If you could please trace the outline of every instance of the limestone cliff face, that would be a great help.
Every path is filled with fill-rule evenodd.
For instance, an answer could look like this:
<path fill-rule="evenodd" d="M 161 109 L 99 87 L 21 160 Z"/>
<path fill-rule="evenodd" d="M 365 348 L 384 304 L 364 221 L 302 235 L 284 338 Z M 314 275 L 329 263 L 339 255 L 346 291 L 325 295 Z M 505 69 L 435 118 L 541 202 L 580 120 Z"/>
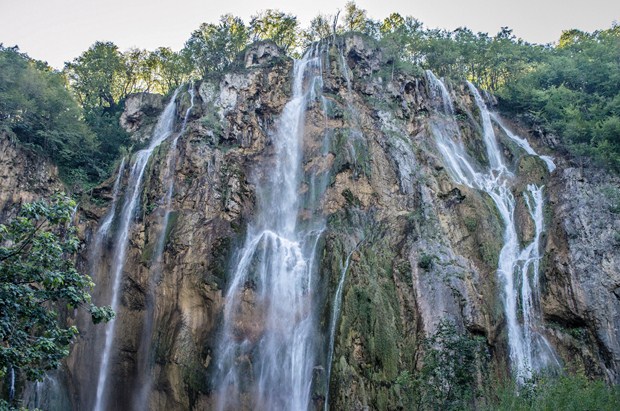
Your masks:
<path fill-rule="evenodd" d="M 433 334 L 442 320 L 451 320 L 459 332 L 483 337 L 491 357 L 490 366 L 478 371 L 481 377 L 508 375 L 509 359 L 506 327 L 496 269 L 502 242 L 503 224 L 489 195 L 453 182 L 439 154 L 430 127 L 434 102 L 429 83 L 421 73 L 405 73 L 394 69 L 380 51 L 358 36 L 348 36 L 327 47 L 323 57 L 323 99 L 309 106 L 305 120 L 302 197 L 322 178 L 327 189 L 316 201 L 328 224 L 318 251 L 321 268 L 320 346 L 313 385 L 313 405 L 322 408 L 328 387 L 330 409 L 394 409 L 413 406 L 396 381 L 404 371 L 413 372 L 421 366 L 423 339 Z M 213 380 L 215 354 L 230 267 L 243 240 L 247 225 L 256 211 L 256 186 L 268 176 L 273 156 L 273 131 L 291 92 L 292 61 L 281 57 L 276 47 L 266 42 L 249 49 L 241 65 L 217 78 L 193 84 L 197 97 L 184 133 L 179 137 L 173 171 L 174 190 L 168 227 L 163 227 L 171 138 L 155 151 L 147 169 L 139 210 L 131 230 L 112 355 L 108 409 L 127 409 L 148 401 L 148 409 L 184 410 L 213 408 L 216 395 Z M 565 366 L 620 382 L 620 250 L 617 245 L 620 223 L 609 204 L 606 187 L 618 187 L 618 179 L 593 168 L 579 169 L 557 157 L 558 168 L 550 174 L 540 160 L 519 149 L 497 130 L 504 155 L 515 174 L 516 217 L 520 242 L 531 242 L 534 228 L 521 193 L 529 180 L 545 186 L 546 206 L 541 298 L 544 327 L 540 331 L 551 342 Z M 79 319 L 85 328 L 68 361 L 63 380 L 75 409 L 91 409 L 94 402 L 103 331 Z M 465 85 L 454 84 L 455 110 L 461 132 L 473 156 L 487 162 L 481 142 L 480 115 Z M 93 192 L 97 202 L 83 204 L 79 227 L 92 252 L 97 225 L 109 210 L 93 205 L 110 200 L 114 177 Z M 127 129 L 143 140 L 149 132 L 148 112 L 162 106 L 158 98 L 141 96 L 133 99 L 122 119 Z M 101 264 L 90 268 L 86 252 L 81 267 L 91 271 L 97 283 L 95 302 L 108 304 L 110 296 L 109 265 L 114 243 L 101 247 Z M 335 290 L 345 272 L 341 309 L 335 335 L 330 381 L 326 381 L 329 320 L 334 306 Z M 260 335 L 262 324 L 248 285 L 247 302 L 236 328 L 245 336 Z M 6 177 L 2 186 L 3 202 L 17 193 L 35 193 Z M 179 93 L 176 133 L 190 104 L 187 93 Z M 549 153 L 542 140 L 519 130 L 538 151 Z M 9 164 L 14 148 L 0 141 L 3 164 Z M 307 203 L 298 218 L 303 221 L 313 209 Z M 162 235 L 164 248 L 160 258 L 156 250 Z M 120 187 L 128 178 L 125 168 Z"/>
<path fill-rule="evenodd" d="M 543 304 L 548 319 L 559 327 L 555 330 L 559 345 L 567 347 L 569 358 L 576 355 L 579 360 L 579 366 L 592 374 L 601 375 L 617 384 L 620 380 L 620 268 L 620 251 L 618 234 L 620 227 L 614 195 L 620 185 L 620 180 L 598 169 L 567 166 L 555 173 L 550 185 L 550 199 L 553 215 L 547 247 L 546 280 Z"/>
<path fill-rule="evenodd" d="M 57 191 L 62 191 L 63 187 L 58 178 L 58 171 L 51 163 L 35 153 L 20 146 L 17 142 L 12 140 L 6 133 L 0 131 L 0 217 L 3 221 L 7 218 L 16 214 L 21 204 L 34 201 L 48 196 Z"/>

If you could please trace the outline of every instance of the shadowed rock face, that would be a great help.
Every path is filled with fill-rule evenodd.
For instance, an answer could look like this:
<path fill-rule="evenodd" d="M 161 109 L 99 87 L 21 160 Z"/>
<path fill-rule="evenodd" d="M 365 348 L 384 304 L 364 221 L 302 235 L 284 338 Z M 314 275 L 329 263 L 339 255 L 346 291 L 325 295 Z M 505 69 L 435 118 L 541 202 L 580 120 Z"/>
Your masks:
<path fill-rule="evenodd" d="M 414 372 L 421 364 L 423 338 L 433 334 L 442 319 L 453 321 L 459 332 L 483 336 L 491 354 L 490 365 L 476 372 L 483 378 L 506 375 L 509 364 L 507 333 L 496 272 L 504 225 L 489 195 L 453 181 L 435 144 L 429 121 L 437 114 L 426 77 L 393 71 L 376 48 L 359 36 L 350 36 L 323 47 L 323 98 L 309 105 L 305 114 L 299 224 L 320 212 L 328 224 L 317 249 L 321 289 L 315 297 L 319 332 L 312 390 L 313 408 L 322 409 L 328 386 L 330 409 L 393 409 L 408 405 L 395 380 L 404 371 Z M 256 187 L 267 178 L 274 159 L 273 132 L 284 107 L 291 97 L 292 61 L 283 58 L 275 46 L 264 42 L 247 51 L 241 68 L 223 74 L 219 80 L 196 83 L 197 97 L 184 134 L 178 139 L 172 203 L 168 227 L 162 227 L 170 140 L 155 151 L 147 168 L 140 208 L 131 232 L 113 352 L 109 409 L 122 409 L 134 403 L 141 386 L 136 374 L 145 354 L 140 349 L 146 337 L 150 346 L 152 389 L 148 396 L 148 409 L 212 409 L 218 400 L 213 379 L 216 349 L 231 267 L 244 240 L 247 224 L 256 215 Z M 568 369 L 582 369 L 620 383 L 620 276 L 619 219 L 611 210 L 607 187 L 618 188 L 619 180 L 595 168 L 577 169 L 567 160 L 555 157 L 557 169 L 550 174 L 541 160 L 527 154 L 496 130 L 507 166 L 515 175 L 512 185 L 519 242 L 526 244 L 534 237 L 534 226 L 522 193 L 530 182 L 546 186 L 545 230 L 541 280 L 542 332 Z M 62 381 L 76 410 L 92 407 L 102 331 L 77 318 L 83 330 L 68 359 Z M 42 185 L 59 186 L 54 170 L 37 169 L 22 150 L 3 140 L 1 162 L 3 211 L 23 199 L 49 194 Z M 466 85 L 454 84 L 452 90 L 455 116 L 468 154 L 482 164 L 487 160 L 483 149 L 479 115 Z M 239 340 L 259 341 L 265 330 L 264 307 L 257 305 L 252 282 L 246 283 L 232 331 Z M 148 137 L 149 111 L 163 105 L 159 99 L 144 96 L 131 101 L 123 118 L 138 138 Z M 334 343 L 330 382 L 325 380 L 328 333 L 336 288 L 349 255 Z M 114 244 L 104 243 L 101 262 L 91 270 L 96 282 L 95 303 L 109 304 L 109 260 Z M 92 245 L 98 222 L 109 210 L 83 201 L 78 223 L 84 240 Z M 553 138 L 535 138 L 511 124 L 539 152 L 550 154 L 543 144 Z M 110 199 L 115 176 L 92 193 L 101 201 Z M 180 92 L 177 111 L 177 130 L 189 104 L 189 96 Z M 161 261 L 153 261 L 153 250 L 163 234 L 166 243 Z M 143 331 L 149 309 L 155 325 L 147 337 Z M 312 197 L 317 178 L 326 181 L 323 194 Z M 252 392 L 245 392 L 239 403 L 251 408 Z M 240 367 L 253 368 L 250 358 L 239 358 Z M 78 263 L 87 271 L 88 247 Z"/>

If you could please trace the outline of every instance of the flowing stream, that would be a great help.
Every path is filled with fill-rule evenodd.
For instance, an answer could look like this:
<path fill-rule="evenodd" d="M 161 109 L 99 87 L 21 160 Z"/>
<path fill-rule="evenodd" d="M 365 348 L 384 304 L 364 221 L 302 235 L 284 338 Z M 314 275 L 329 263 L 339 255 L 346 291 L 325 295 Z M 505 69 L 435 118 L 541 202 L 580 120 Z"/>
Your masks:
<path fill-rule="evenodd" d="M 541 332 L 542 326 L 539 298 L 539 282 L 540 262 L 542 258 L 540 241 L 544 228 L 543 209 L 544 205 L 543 186 L 529 184 L 524 195 L 527 207 L 535 228 L 534 239 L 526 246 L 521 249 L 515 218 L 516 201 L 510 186 L 514 177 L 505 164 L 493 127 L 492 120 L 514 141 L 529 154 L 537 155 L 527 141 L 515 135 L 504 126 L 495 115 L 490 113 L 478 91 L 472 83 L 467 84 L 480 112 L 482 132 L 489 164 L 481 165 L 467 154 L 455 119 L 452 100 L 443 82 L 427 71 L 431 97 L 442 96 L 438 109 L 439 115 L 432 120 L 430 125 L 437 146 L 448 170 L 455 182 L 485 192 L 493 199 L 504 225 L 503 244 L 499 257 L 497 274 L 503 289 L 501 297 L 504 307 L 507 326 L 511 365 L 519 384 L 527 381 L 535 372 L 560 365 L 553 350 Z M 544 160 L 551 171 L 555 167 L 551 158 L 538 156 Z"/>
<path fill-rule="evenodd" d="M 258 201 L 256 219 L 247 229 L 245 244 L 236 257 L 237 263 L 230 276 L 223 316 L 223 326 L 217 358 L 216 384 L 219 388 L 217 410 L 236 410 L 249 405 L 254 409 L 277 410 L 307 410 L 311 400 L 312 372 L 315 364 L 316 338 L 316 311 L 313 302 L 315 295 L 314 261 L 317 241 L 322 231 L 322 217 L 314 217 L 315 221 L 299 223 L 302 150 L 306 107 L 315 100 L 322 85 L 320 51 L 318 46 L 312 46 L 302 59 L 294 62 L 293 95 L 283 110 L 272 137 L 274 153 L 270 168 L 256 187 Z"/>
<path fill-rule="evenodd" d="M 125 192 L 123 205 L 119 216 L 120 220 L 115 242 L 116 245 L 112 261 L 110 277 L 112 282 L 112 288 L 110 305 L 114 311 L 118 311 L 121 281 L 126 258 L 130 230 L 139 201 L 145 169 L 154 150 L 173 133 L 176 105 L 176 98 L 179 90 L 177 88 L 159 119 L 148 147 L 138 152 L 135 157 L 135 161 L 131 169 L 127 186 Z M 105 340 L 100 363 L 94 411 L 101 411 L 106 409 L 105 396 L 110 370 L 110 361 L 115 331 L 116 318 L 105 325 Z"/>

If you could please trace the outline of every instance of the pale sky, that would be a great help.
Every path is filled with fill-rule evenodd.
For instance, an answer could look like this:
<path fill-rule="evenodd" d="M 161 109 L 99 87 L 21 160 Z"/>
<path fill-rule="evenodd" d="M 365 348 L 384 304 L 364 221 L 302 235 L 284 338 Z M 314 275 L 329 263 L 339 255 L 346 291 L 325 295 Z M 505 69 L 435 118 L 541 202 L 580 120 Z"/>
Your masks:
<path fill-rule="evenodd" d="M 62 68 L 64 62 L 74 59 L 96 41 L 113 41 L 122 50 L 135 47 L 152 50 L 160 46 L 168 46 L 175 50 L 180 49 L 191 33 L 203 22 L 216 22 L 221 14 L 231 13 L 248 21 L 250 16 L 261 10 L 272 8 L 296 15 L 304 27 L 318 13 L 333 14 L 344 6 L 346 0 L 254 0 L 74 0 L 0 0 L 0 42 L 7 46 L 18 45 L 22 51 L 37 59 L 44 60 L 56 68 Z M 614 21 L 620 21 L 620 0 L 381 0 L 357 0 L 356 4 L 367 11 L 371 18 L 382 19 L 395 11 L 404 16 L 411 15 L 424 23 L 426 27 L 451 29 L 465 25 L 476 32 L 481 31 L 496 34 L 503 25 L 514 29 L 514 34 L 530 42 L 545 43 L 556 41 L 564 29 L 576 28 L 587 31 L 609 28 Z"/>

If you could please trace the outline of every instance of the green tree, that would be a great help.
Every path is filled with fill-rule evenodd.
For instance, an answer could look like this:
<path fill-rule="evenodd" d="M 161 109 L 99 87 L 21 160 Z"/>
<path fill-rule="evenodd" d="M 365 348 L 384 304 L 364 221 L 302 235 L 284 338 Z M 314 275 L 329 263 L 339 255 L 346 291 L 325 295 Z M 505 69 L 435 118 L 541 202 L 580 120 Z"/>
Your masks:
<path fill-rule="evenodd" d="M 127 78 L 127 68 L 122 54 L 116 45 L 111 42 L 96 42 L 86 51 L 71 62 L 65 64 L 65 71 L 71 87 L 82 106 L 86 108 L 95 107 L 114 107 L 120 99 L 124 98 L 128 92 L 127 84 L 135 80 Z"/>
<path fill-rule="evenodd" d="M 498 92 L 501 108 L 516 114 L 527 113 L 527 120 L 558 136 L 563 146 L 577 156 L 586 156 L 620 172 L 620 129 L 617 119 L 620 115 L 620 26 L 615 25 L 608 29 L 587 33 L 577 30 L 564 31 L 556 47 L 542 47 L 519 45 L 511 57 L 510 68 L 503 70 L 512 72 L 500 86 Z M 499 49 L 506 49 L 506 40 L 501 40 Z M 516 71 L 512 68 L 519 65 L 521 69 Z"/>
<path fill-rule="evenodd" d="M 380 31 L 384 35 L 388 33 L 393 33 L 399 30 L 404 26 L 406 22 L 404 18 L 398 13 L 392 13 L 384 19 L 381 25 Z"/>
<path fill-rule="evenodd" d="M 193 32 L 185 45 L 183 52 L 184 56 L 190 61 L 196 74 L 204 77 L 211 72 L 222 70 L 232 63 L 237 55 L 247 46 L 249 39 L 249 33 L 247 28 L 241 19 L 228 14 L 220 17 L 220 24 L 205 23 L 201 24 L 199 28 Z"/>
<path fill-rule="evenodd" d="M 308 28 L 300 33 L 304 43 L 304 47 L 308 47 L 311 43 L 328 37 L 332 35 L 332 21 L 334 17 L 322 14 L 319 14 L 312 19 Z"/>
<path fill-rule="evenodd" d="M 269 9 L 253 16 L 252 15 L 249 26 L 253 41 L 264 40 L 271 40 L 274 42 L 287 53 L 291 53 L 295 51 L 298 45 L 298 34 L 299 25 L 296 17 L 277 10 Z"/>
<path fill-rule="evenodd" d="M 191 72 L 191 64 L 186 55 L 172 51 L 169 47 L 161 47 L 150 53 L 146 61 L 148 67 L 149 79 L 153 82 L 148 84 L 147 91 L 155 91 L 163 94 L 167 94 L 189 80 Z"/>
<path fill-rule="evenodd" d="M 69 181 L 75 173 L 85 174 L 90 178 L 100 178 L 99 171 L 93 158 L 97 149 L 97 140 L 82 119 L 82 111 L 67 88 L 64 76 L 43 63 L 31 59 L 26 55 L 19 52 L 17 48 L 4 48 L 0 46 L 0 129 L 18 139 L 22 144 L 48 156 L 59 166 L 62 177 Z"/>
<path fill-rule="evenodd" d="M 94 323 L 111 320 L 113 313 L 109 307 L 99 307 L 92 304 L 89 291 L 94 285 L 88 276 L 80 274 L 75 268 L 74 258 L 80 244 L 71 225 L 71 218 L 76 205 L 74 201 L 61 194 L 56 194 L 49 202 L 39 201 L 23 205 L 19 215 L 0 227 L 0 377 L 13 370 L 20 370 L 28 380 L 40 379 L 45 371 L 57 368 L 61 360 L 69 354 L 69 347 L 78 333 L 77 327 L 66 324 L 60 320 L 58 311 L 64 307 L 73 308 L 85 307 L 90 313 Z"/>
<path fill-rule="evenodd" d="M 343 19 L 344 27 L 343 26 L 344 31 L 356 31 L 360 32 L 365 33 L 367 28 L 367 14 L 366 10 L 360 8 L 356 5 L 354 1 L 348 1 L 345 5 L 345 14 Z"/>

